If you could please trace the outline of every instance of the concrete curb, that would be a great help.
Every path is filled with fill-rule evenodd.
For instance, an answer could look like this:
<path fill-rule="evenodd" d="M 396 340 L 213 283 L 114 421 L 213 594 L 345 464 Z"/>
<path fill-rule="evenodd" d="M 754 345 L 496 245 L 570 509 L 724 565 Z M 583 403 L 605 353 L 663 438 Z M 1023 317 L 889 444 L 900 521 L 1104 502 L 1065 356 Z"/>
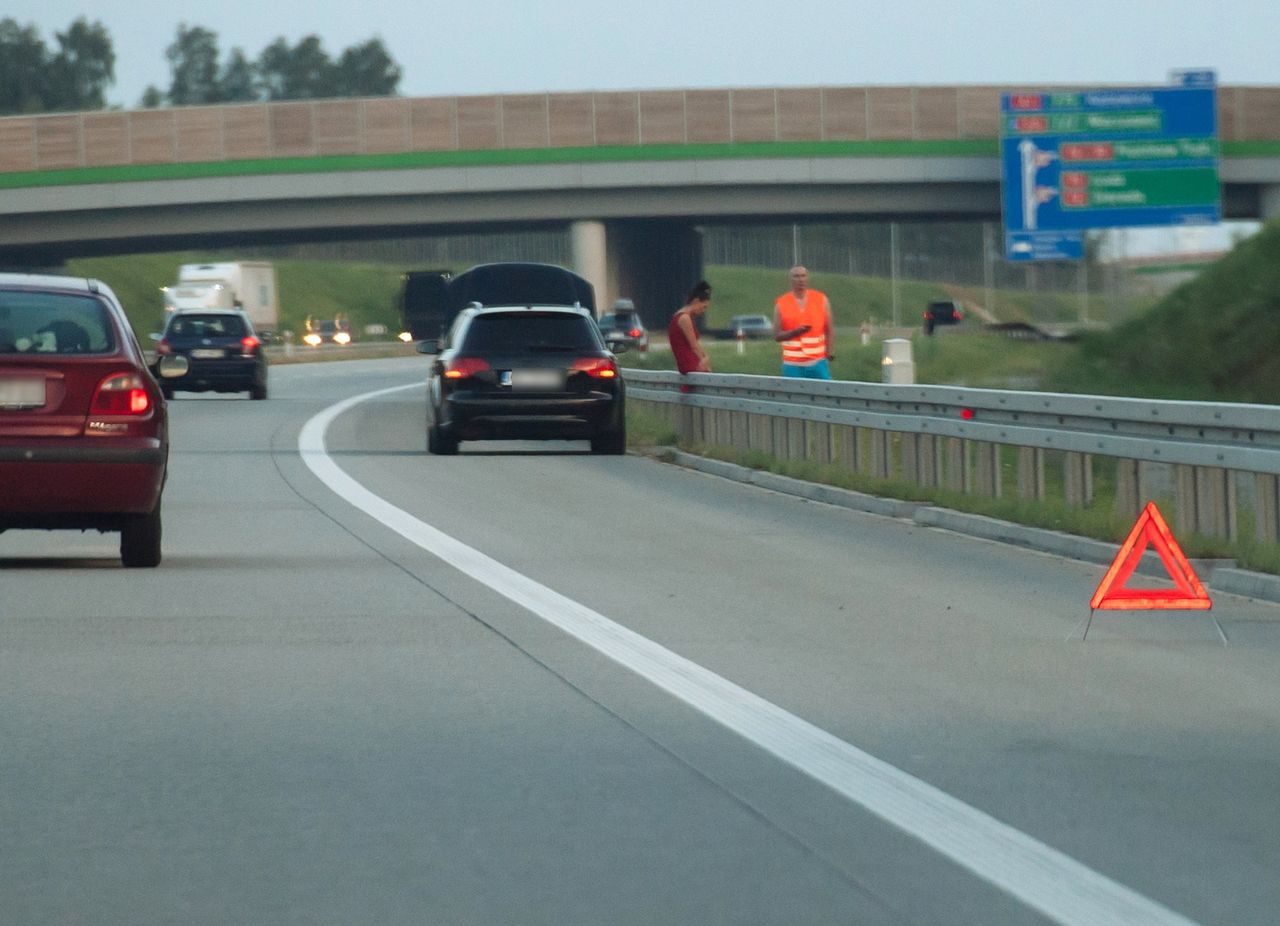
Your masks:
<path fill-rule="evenodd" d="M 836 487 L 812 483 L 676 450 L 662 453 L 661 458 L 687 468 L 806 499 L 893 518 L 908 519 L 922 526 L 943 529 L 1109 567 L 1121 545 L 1049 530 L 1011 523 L 988 517 L 940 508 L 917 502 L 883 498 Z M 1204 583 L 1212 590 L 1280 603 L 1280 577 L 1238 569 L 1234 560 L 1191 559 L 1191 566 Z M 1164 578 L 1168 575 L 1155 552 L 1148 552 L 1137 568 L 1140 573 Z"/>

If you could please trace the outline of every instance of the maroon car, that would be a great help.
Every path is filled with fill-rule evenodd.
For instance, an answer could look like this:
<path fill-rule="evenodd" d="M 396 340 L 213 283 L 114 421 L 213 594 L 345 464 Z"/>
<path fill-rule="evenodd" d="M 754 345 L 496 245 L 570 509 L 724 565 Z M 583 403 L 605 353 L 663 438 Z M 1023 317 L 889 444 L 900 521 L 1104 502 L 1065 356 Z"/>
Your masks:
<path fill-rule="evenodd" d="M 97 281 L 64 277 L 0 273 L 0 529 L 61 529 L 119 531 L 121 559 L 125 567 L 153 567 L 161 561 L 161 493 L 165 481 L 169 446 L 165 402 L 118 300 L 107 286 Z"/>

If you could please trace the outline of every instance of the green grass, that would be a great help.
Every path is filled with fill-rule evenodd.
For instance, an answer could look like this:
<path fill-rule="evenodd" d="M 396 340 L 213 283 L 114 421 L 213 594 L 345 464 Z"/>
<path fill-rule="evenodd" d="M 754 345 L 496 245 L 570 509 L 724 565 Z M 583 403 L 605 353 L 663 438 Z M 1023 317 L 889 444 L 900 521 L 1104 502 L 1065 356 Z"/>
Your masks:
<path fill-rule="evenodd" d="M 1078 350 L 1046 370 L 1046 388 L 1062 391 L 1165 398 L 1274 404 L 1280 392 L 1280 221 L 1273 221 L 1193 280 L 1183 285 L 1148 311 L 1113 330 L 1090 335 L 1081 342 Z"/>

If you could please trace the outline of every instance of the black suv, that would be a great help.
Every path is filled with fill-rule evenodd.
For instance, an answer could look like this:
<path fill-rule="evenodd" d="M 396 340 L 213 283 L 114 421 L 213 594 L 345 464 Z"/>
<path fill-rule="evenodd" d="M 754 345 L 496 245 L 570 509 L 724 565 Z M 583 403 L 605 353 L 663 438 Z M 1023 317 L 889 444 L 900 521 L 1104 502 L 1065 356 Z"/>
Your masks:
<path fill-rule="evenodd" d="M 235 310 L 200 309 L 178 311 L 169 316 L 163 333 L 151 336 L 158 342 L 156 348 L 157 362 L 166 355 L 187 357 L 189 368 L 184 376 L 160 380 L 165 397 L 171 399 L 175 391 L 248 392 L 253 400 L 267 399 L 267 360 L 262 343 L 246 314 Z"/>
<path fill-rule="evenodd" d="M 625 452 L 624 386 L 614 354 L 607 349 L 589 311 L 578 307 L 543 306 L 486 308 L 476 306 L 459 313 L 445 339 L 422 341 L 417 350 L 434 356 L 429 375 L 427 451 L 434 454 L 455 454 L 461 440 L 512 439 L 589 439 L 593 454 L 621 454 Z"/>
<path fill-rule="evenodd" d="M 959 324 L 963 319 L 963 313 L 959 303 L 951 300 L 941 300 L 929 303 L 924 313 L 924 331 L 926 335 L 932 335 L 935 327 L 941 325 L 950 325 Z"/>

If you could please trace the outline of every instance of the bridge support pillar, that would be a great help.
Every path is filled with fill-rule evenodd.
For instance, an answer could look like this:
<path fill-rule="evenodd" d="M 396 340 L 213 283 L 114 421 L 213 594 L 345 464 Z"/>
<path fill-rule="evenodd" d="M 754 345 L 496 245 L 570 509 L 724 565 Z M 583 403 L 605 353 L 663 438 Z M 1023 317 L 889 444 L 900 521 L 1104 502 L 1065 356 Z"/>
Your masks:
<path fill-rule="evenodd" d="M 594 284 L 598 315 L 608 311 L 620 296 L 632 299 L 646 326 L 652 330 L 664 330 L 673 312 L 682 305 L 690 289 L 703 275 L 701 234 L 688 222 L 659 220 L 620 221 L 608 223 L 592 220 L 582 220 L 571 223 L 570 230 L 574 270 Z"/>
<path fill-rule="evenodd" d="M 1280 215 L 1280 184 L 1264 185 L 1260 193 L 1260 217 L 1263 222 Z"/>
<path fill-rule="evenodd" d="M 603 221 L 584 221 L 573 222 L 570 228 L 570 237 L 574 270 L 590 282 L 595 290 L 598 314 L 605 310 L 610 303 L 605 301 L 609 286 L 606 231 Z"/>

